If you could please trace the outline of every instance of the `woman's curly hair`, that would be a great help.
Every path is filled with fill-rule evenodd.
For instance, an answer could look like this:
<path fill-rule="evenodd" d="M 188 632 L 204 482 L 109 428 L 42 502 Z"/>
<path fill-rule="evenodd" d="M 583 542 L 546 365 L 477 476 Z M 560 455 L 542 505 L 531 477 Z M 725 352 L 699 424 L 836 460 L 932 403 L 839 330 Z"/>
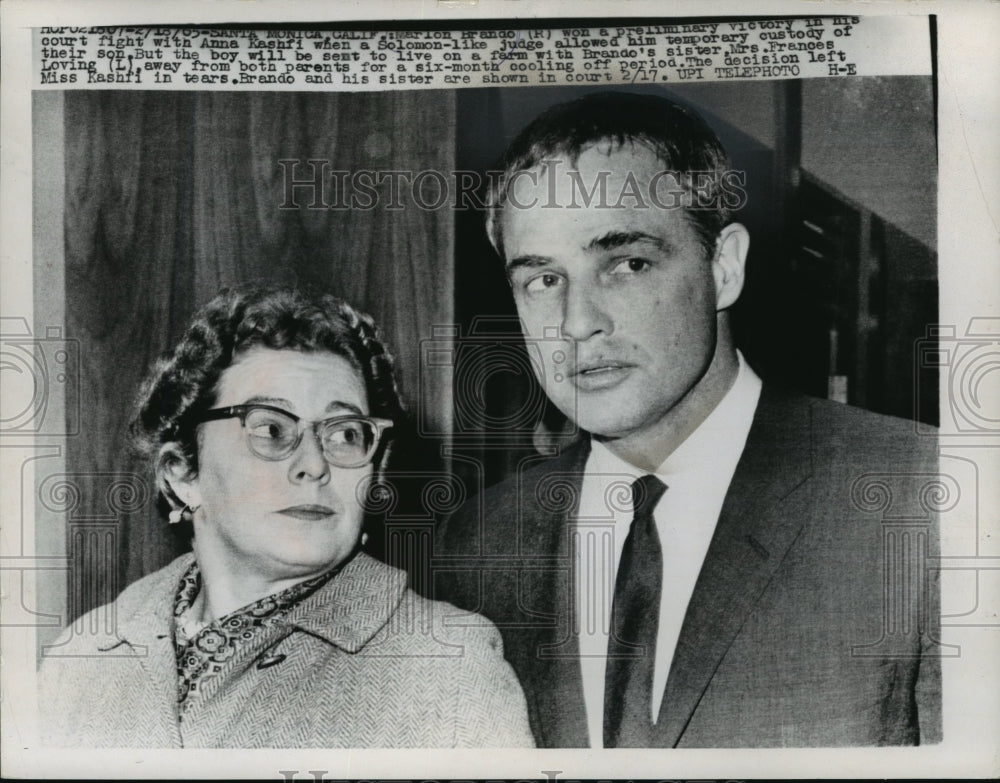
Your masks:
<path fill-rule="evenodd" d="M 393 361 L 372 318 L 329 293 L 313 295 L 294 288 L 253 285 L 224 289 L 198 312 L 176 346 L 155 363 L 141 388 L 137 412 L 130 426 L 134 446 L 155 465 L 158 487 L 172 506 L 180 505 L 164 478 L 167 467 L 180 468 L 189 478 L 198 475 L 197 424 L 201 415 L 216 405 L 217 388 L 222 373 L 252 347 L 313 352 L 329 352 L 345 358 L 363 378 L 371 416 L 401 421 L 403 408 L 393 368 Z"/>

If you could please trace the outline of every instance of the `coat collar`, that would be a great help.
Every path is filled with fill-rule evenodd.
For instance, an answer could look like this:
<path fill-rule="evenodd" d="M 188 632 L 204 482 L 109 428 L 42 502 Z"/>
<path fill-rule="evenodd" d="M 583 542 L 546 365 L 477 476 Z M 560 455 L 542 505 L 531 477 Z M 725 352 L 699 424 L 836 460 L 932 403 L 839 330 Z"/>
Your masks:
<path fill-rule="evenodd" d="M 180 556 L 163 568 L 129 586 L 119 597 L 116 603 L 118 619 L 117 644 L 127 644 L 134 648 L 147 647 L 164 638 L 172 640 L 174 599 L 181 578 L 194 561 L 193 553 L 189 552 Z"/>
<path fill-rule="evenodd" d="M 349 653 L 357 653 L 387 624 L 402 600 L 407 587 L 407 578 L 405 573 L 371 557 L 360 551 L 330 581 L 291 610 L 286 618 L 287 624 L 325 640 Z"/>
<path fill-rule="evenodd" d="M 359 651 L 385 626 L 403 598 L 407 585 L 406 574 L 360 551 L 329 581 L 294 607 L 284 619 L 289 629 L 297 628 L 351 653 Z M 194 561 L 194 555 L 188 552 L 160 570 L 131 586 L 120 596 L 117 607 L 119 620 L 116 639 L 101 648 L 105 652 L 125 643 L 137 650 L 153 646 L 165 639 L 170 640 L 172 650 L 174 597 L 181 577 Z"/>

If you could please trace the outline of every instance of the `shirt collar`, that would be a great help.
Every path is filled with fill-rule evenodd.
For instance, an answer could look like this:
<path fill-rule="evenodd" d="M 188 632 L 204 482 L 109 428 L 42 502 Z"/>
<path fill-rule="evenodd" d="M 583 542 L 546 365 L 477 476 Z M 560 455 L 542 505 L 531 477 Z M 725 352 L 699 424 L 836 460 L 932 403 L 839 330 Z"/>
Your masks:
<path fill-rule="evenodd" d="M 746 362 L 741 353 L 737 351 L 739 369 L 733 384 L 718 404 L 695 430 L 670 454 L 657 471 L 657 475 L 667 475 L 715 463 L 721 453 L 741 454 L 759 398 L 762 385 L 761 380 Z"/>
<path fill-rule="evenodd" d="M 738 371 L 733 384 L 716 406 L 695 430 L 667 457 L 653 474 L 669 485 L 672 476 L 716 463 L 721 454 L 741 454 L 759 399 L 762 381 L 746 362 L 741 352 L 737 351 Z M 623 474 L 638 478 L 646 473 L 616 455 L 600 442 L 592 438 L 587 473 Z"/>

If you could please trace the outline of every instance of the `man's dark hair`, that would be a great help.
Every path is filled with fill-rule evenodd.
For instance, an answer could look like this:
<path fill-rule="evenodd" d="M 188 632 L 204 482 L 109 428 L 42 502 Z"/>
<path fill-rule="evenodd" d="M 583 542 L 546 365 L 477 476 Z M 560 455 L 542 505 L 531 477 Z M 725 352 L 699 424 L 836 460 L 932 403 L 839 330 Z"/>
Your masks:
<path fill-rule="evenodd" d="M 721 178 L 730 168 L 728 156 L 717 136 L 696 113 L 666 98 L 654 95 L 603 91 L 549 108 L 517 135 L 495 168 L 501 171 L 500 177 L 492 178 L 488 200 L 487 229 L 491 242 L 503 259 L 504 253 L 500 214 L 507 202 L 510 183 L 516 172 L 534 169 L 548 159 L 561 158 L 574 165 L 585 150 L 597 144 L 608 143 L 612 152 L 629 144 L 637 144 L 652 150 L 667 171 L 677 172 L 680 184 L 696 209 L 685 207 L 685 212 L 696 231 L 706 254 L 713 255 L 718 234 L 733 218 L 720 189 Z M 701 172 L 710 174 L 700 186 L 697 198 L 691 197 L 695 184 L 690 172 Z"/>

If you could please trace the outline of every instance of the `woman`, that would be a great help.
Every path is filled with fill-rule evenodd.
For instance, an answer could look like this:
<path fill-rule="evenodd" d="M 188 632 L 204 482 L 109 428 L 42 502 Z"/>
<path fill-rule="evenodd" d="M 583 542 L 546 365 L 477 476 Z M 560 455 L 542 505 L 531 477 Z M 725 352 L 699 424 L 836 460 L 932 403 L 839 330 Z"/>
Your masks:
<path fill-rule="evenodd" d="M 292 289 L 223 291 L 198 314 L 172 353 L 152 370 L 132 429 L 138 443 L 153 462 L 159 490 L 171 507 L 170 522 L 193 526 L 192 552 L 128 587 L 115 601 L 116 639 L 103 646 L 65 633 L 57 657 L 48 657 L 41 668 L 43 727 L 51 744 L 93 747 L 418 747 L 532 745 L 522 692 L 502 655 L 499 633 L 483 619 L 448 628 L 441 620 L 453 608 L 421 598 L 406 587 L 406 575 L 361 552 L 366 501 L 386 460 L 388 439 L 402 411 L 390 359 L 371 320 L 332 296 L 310 298 Z"/>

